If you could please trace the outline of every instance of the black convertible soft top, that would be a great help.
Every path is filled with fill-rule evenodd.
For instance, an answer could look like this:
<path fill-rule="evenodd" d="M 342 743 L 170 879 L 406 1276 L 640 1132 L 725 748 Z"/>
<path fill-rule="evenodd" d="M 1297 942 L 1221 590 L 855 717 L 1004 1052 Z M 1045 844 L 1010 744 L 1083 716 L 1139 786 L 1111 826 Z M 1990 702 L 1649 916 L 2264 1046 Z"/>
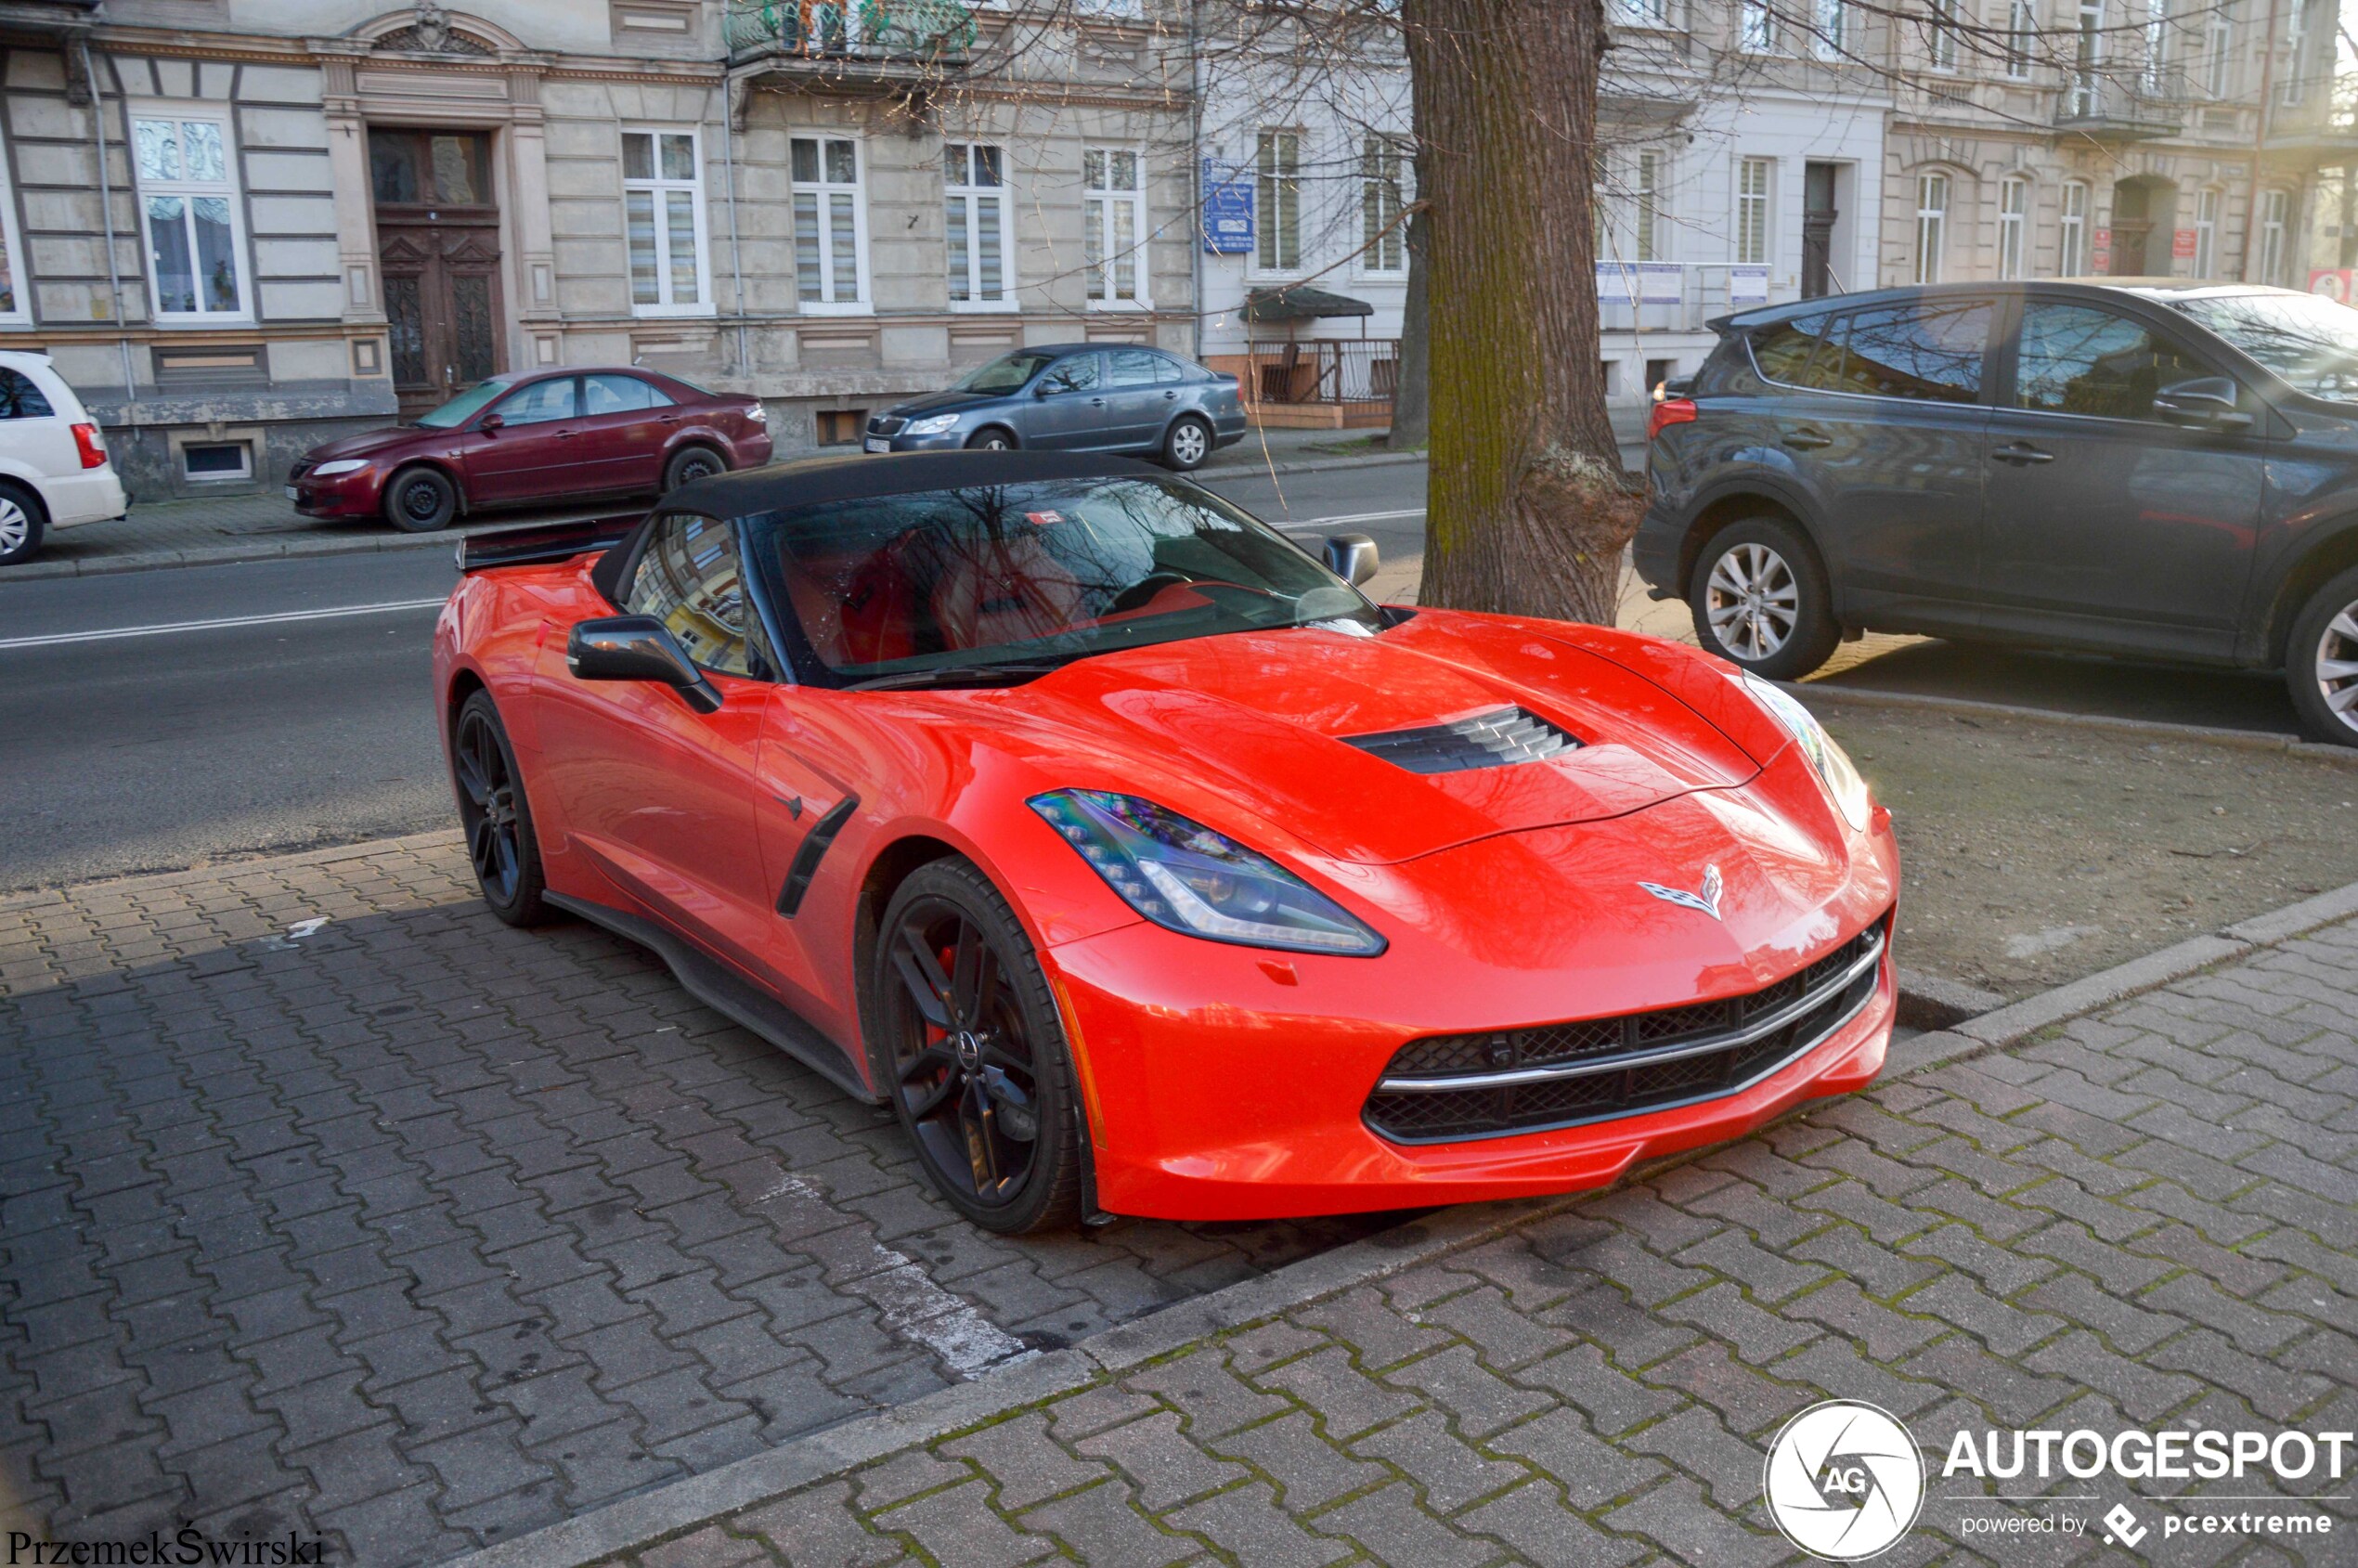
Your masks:
<path fill-rule="evenodd" d="M 689 512 L 727 521 L 813 506 L 952 489 L 1067 479 L 1165 476 L 1162 471 L 1137 460 L 1108 455 L 1023 450 L 958 451 L 871 455 L 852 453 L 812 457 L 696 480 L 667 495 L 649 516 Z M 619 604 L 622 589 L 647 526 L 643 521 L 606 551 L 592 572 L 592 581 L 609 601 Z"/>

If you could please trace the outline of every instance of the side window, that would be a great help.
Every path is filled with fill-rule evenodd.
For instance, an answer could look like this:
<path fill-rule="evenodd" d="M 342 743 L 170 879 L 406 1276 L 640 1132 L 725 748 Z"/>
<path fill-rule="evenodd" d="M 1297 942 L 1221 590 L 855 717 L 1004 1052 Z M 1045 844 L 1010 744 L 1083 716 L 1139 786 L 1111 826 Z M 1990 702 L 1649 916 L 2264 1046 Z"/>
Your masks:
<path fill-rule="evenodd" d="M 496 411 L 507 425 L 519 426 L 571 418 L 577 415 L 576 377 L 561 377 L 532 383 L 511 395 L 497 406 Z"/>
<path fill-rule="evenodd" d="M 1100 356 L 1095 354 L 1081 354 L 1060 361 L 1049 371 L 1044 383 L 1057 392 L 1093 390 L 1098 385 Z"/>
<path fill-rule="evenodd" d="M 1799 388 L 1833 389 L 1841 350 L 1833 343 L 1839 321 L 1830 313 L 1822 312 L 1773 324 L 1760 330 L 1752 340 L 1752 351 L 1758 372 L 1770 382 Z M 1813 358 L 1827 361 L 1816 369 L 1813 380 Z"/>
<path fill-rule="evenodd" d="M 1156 365 L 1160 356 L 1141 349 L 1116 349 L 1108 354 L 1108 386 L 1112 389 L 1148 387 L 1156 384 L 1157 375 Z"/>
<path fill-rule="evenodd" d="M 0 419 L 26 419 L 53 417 L 54 410 L 45 395 L 31 379 L 13 369 L 0 369 Z"/>
<path fill-rule="evenodd" d="M 669 405 L 673 401 L 650 383 L 634 376 L 610 373 L 590 375 L 583 378 L 582 411 L 587 417 L 636 412 Z"/>
<path fill-rule="evenodd" d="M 1186 368 L 1167 356 L 1157 355 L 1155 358 L 1155 380 L 1158 384 L 1180 384 L 1188 380 L 1188 373 Z"/>
<path fill-rule="evenodd" d="M 2098 307 L 2034 302 L 2025 309 L 2017 354 L 2015 405 L 2025 408 L 2122 419 L 2153 420 L 2152 401 L 2157 388 L 2216 372 L 2140 323 Z"/>
<path fill-rule="evenodd" d="M 1924 300 L 1859 309 L 1849 314 L 1843 338 L 1844 355 L 1841 376 L 1846 389 L 1888 397 L 1964 404 L 1977 402 L 1992 306 L 1987 302 Z"/>
<path fill-rule="evenodd" d="M 622 603 L 626 613 L 652 616 L 663 623 L 696 665 L 716 672 L 769 679 L 776 662 L 766 657 L 758 621 L 745 590 L 740 551 L 729 525 L 693 514 L 668 514 L 657 520 Z"/>

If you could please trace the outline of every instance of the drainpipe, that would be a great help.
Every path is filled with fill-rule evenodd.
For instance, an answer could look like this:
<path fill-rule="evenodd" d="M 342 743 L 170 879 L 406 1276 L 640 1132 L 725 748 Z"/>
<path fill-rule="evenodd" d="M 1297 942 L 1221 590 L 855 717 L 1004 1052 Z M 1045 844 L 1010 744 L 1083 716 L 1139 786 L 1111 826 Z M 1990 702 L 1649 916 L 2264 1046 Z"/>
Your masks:
<path fill-rule="evenodd" d="M 102 202 L 102 223 L 112 310 L 119 328 L 118 344 L 123 376 L 125 423 L 132 423 L 131 415 L 137 400 L 131 346 L 124 327 L 124 300 L 115 249 L 115 231 L 112 225 L 110 176 L 108 170 L 105 132 L 105 105 L 92 64 L 86 32 L 76 35 L 76 44 L 85 80 L 90 88 L 94 142 Z"/>
<path fill-rule="evenodd" d="M 1195 194 L 1194 232 L 1191 246 L 1191 283 L 1193 297 L 1191 357 L 1199 364 L 1202 360 L 1205 316 L 1203 247 L 1203 220 L 1204 203 L 1202 132 L 1204 90 L 1198 41 L 1201 0 L 1190 0 L 1187 35 L 1191 94 L 1191 188 Z"/>
<path fill-rule="evenodd" d="M 2248 282 L 2253 233 L 2261 218 L 2261 165 L 2272 113 L 2273 83 L 2279 10 L 2276 0 L 2271 0 L 2261 59 L 2260 88 L 2252 149 L 2248 162 L 2247 215 L 2239 248 L 2237 280 Z M 2296 226 L 2288 222 L 2286 244 L 2291 246 Z"/>
<path fill-rule="evenodd" d="M 724 58 L 723 90 L 724 169 L 731 235 L 732 266 L 735 302 L 736 333 L 740 372 L 750 379 L 752 373 L 745 320 L 745 301 L 738 215 L 738 185 L 733 158 L 733 72 Z"/>

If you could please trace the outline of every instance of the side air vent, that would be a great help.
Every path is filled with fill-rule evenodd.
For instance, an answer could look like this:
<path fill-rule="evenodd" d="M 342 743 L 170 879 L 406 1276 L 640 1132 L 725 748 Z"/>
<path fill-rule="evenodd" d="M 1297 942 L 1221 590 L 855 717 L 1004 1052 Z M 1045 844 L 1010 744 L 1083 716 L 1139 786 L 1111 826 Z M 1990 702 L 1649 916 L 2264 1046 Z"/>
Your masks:
<path fill-rule="evenodd" d="M 1582 743 L 1548 721 L 1518 706 L 1509 706 L 1441 725 L 1343 738 L 1344 742 L 1409 771 L 1431 774 L 1494 768 L 1543 759 L 1577 747 Z"/>

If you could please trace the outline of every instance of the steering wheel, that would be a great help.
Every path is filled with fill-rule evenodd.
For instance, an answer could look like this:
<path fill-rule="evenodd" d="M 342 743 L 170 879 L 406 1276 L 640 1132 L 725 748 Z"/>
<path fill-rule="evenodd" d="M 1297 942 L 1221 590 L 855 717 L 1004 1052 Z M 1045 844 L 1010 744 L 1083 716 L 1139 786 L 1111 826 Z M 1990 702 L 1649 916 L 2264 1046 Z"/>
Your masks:
<path fill-rule="evenodd" d="M 1170 569 L 1159 569 L 1125 589 L 1112 600 L 1108 607 L 1108 613 L 1118 614 L 1142 607 L 1167 588 L 1188 584 L 1194 580 L 1185 573 Z"/>

